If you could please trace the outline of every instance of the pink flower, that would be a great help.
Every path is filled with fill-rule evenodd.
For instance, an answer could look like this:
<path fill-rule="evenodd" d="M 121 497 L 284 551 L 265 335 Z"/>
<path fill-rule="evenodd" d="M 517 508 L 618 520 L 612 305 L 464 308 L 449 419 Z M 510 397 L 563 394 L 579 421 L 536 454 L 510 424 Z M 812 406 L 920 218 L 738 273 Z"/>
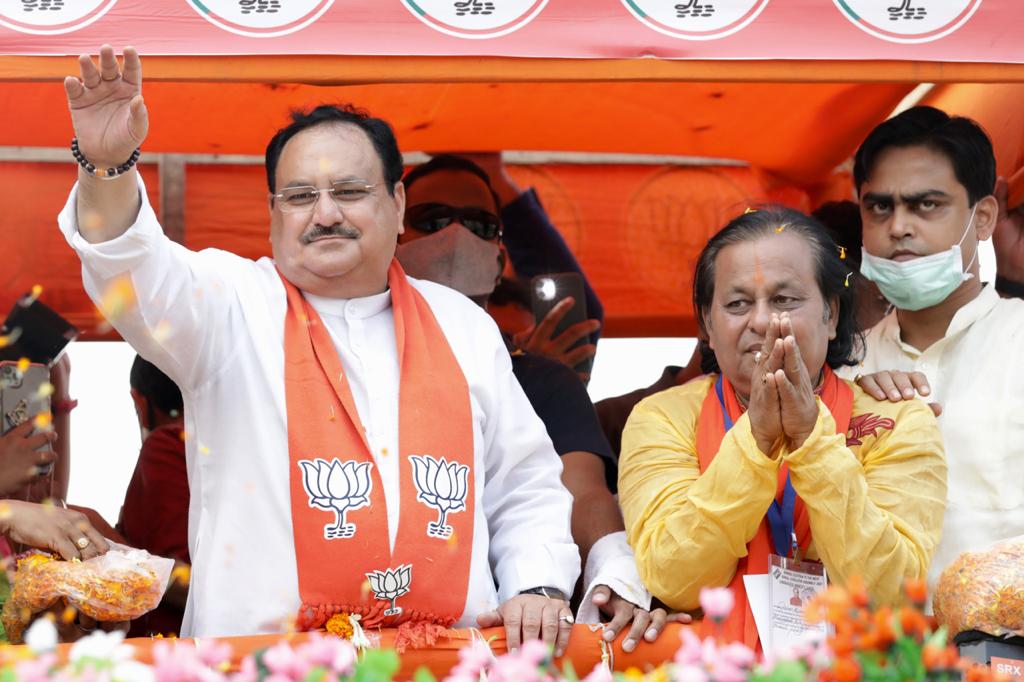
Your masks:
<path fill-rule="evenodd" d="M 685 628 L 680 631 L 680 637 L 683 645 L 677 650 L 674 660 L 677 665 L 687 665 L 700 664 L 703 652 L 703 646 L 701 641 L 695 633 L 689 628 Z"/>
<path fill-rule="evenodd" d="M 465 678 L 469 678 L 474 682 L 478 682 L 481 671 L 485 671 L 494 659 L 494 655 L 482 640 L 475 640 L 459 650 L 459 663 L 453 667 L 444 682 L 459 682 Z"/>
<path fill-rule="evenodd" d="M 719 658 L 738 668 L 745 669 L 750 669 L 756 661 L 756 656 L 754 652 L 744 645 L 738 642 L 734 642 L 724 647 L 719 649 Z"/>
<path fill-rule="evenodd" d="M 511 654 L 507 654 L 498 658 L 494 663 L 488 675 L 488 679 L 492 682 L 541 682 L 541 676 L 536 665 L 523 657 Z"/>
<path fill-rule="evenodd" d="M 719 659 L 710 669 L 712 679 L 716 682 L 746 682 L 749 676 L 748 671 L 735 666 L 731 663 L 723 659 Z"/>
<path fill-rule="evenodd" d="M 213 668 L 218 668 L 222 666 L 226 663 L 230 663 L 232 652 L 232 646 L 228 643 L 211 639 L 209 640 L 195 640 L 195 647 L 200 661 L 207 666 Z"/>
<path fill-rule="evenodd" d="M 520 657 L 531 663 L 536 667 L 549 658 L 551 654 L 549 646 L 541 640 L 538 639 L 526 640 L 522 645 L 518 654 Z"/>
<path fill-rule="evenodd" d="M 708 588 L 706 587 L 701 590 L 699 599 L 704 615 L 718 622 L 724 621 L 730 614 L 734 606 L 734 596 L 731 590 L 727 588 Z"/>
<path fill-rule="evenodd" d="M 250 655 L 245 657 L 242 661 L 238 672 L 231 676 L 231 682 L 257 682 L 259 676 L 258 667 L 253 656 Z"/>
<path fill-rule="evenodd" d="M 266 650 L 263 656 L 263 662 L 272 674 L 265 682 L 282 682 L 279 680 L 272 680 L 270 679 L 279 676 L 284 679 L 289 680 L 298 667 L 300 667 L 295 653 L 288 644 L 283 641 Z"/>
<path fill-rule="evenodd" d="M 707 673 L 703 668 L 696 665 L 680 665 L 675 668 L 675 673 L 674 678 L 675 682 L 710 682 Z"/>

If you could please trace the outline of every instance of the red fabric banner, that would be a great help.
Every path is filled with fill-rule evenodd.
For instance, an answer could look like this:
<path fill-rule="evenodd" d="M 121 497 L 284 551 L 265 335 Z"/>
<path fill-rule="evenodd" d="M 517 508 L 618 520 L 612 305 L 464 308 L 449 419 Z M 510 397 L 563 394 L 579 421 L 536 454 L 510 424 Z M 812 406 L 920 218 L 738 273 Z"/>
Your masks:
<path fill-rule="evenodd" d="M 63 55 L 94 51 L 100 43 L 132 44 L 148 55 L 306 54 L 553 57 L 581 58 L 766 59 L 840 60 L 857 59 L 1006 63 L 1024 63 L 1024 12 L 1016 0 L 25 0 L 0 0 L 0 55 Z"/>

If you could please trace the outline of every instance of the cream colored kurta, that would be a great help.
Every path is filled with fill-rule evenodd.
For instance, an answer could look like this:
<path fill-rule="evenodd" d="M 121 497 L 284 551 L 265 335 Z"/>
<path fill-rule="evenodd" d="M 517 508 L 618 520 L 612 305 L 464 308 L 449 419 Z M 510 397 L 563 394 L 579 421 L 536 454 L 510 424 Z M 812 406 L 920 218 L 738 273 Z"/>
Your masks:
<path fill-rule="evenodd" d="M 938 420 L 944 441 L 948 467 L 948 500 L 942 539 L 934 557 L 929 577 L 933 586 L 943 569 L 963 551 L 980 549 L 996 541 L 1024 534 L 1024 301 L 1000 298 L 991 286 L 986 286 L 978 297 L 960 309 L 954 317 L 944 338 L 923 352 L 901 341 L 898 317 L 893 312 L 876 325 L 867 335 L 867 355 L 862 365 L 842 372 L 848 377 L 883 370 L 919 371 L 926 375 L 933 393 L 926 400 L 942 405 L 942 413 Z"/>

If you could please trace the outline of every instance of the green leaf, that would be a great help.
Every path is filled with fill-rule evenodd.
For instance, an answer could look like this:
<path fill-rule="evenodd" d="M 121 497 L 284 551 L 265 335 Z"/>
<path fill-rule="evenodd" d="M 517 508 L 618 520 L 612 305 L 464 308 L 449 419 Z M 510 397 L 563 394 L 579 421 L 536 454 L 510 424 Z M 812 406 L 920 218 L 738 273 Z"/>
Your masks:
<path fill-rule="evenodd" d="M 436 682 L 435 676 L 425 667 L 420 666 L 415 672 L 413 676 L 413 682 Z"/>
<path fill-rule="evenodd" d="M 579 682 L 579 678 L 575 671 L 574 667 L 570 661 L 566 661 L 563 667 L 563 675 L 565 682 Z"/>
<path fill-rule="evenodd" d="M 370 649 L 365 652 L 362 658 L 357 664 L 352 678 L 353 682 L 391 682 L 400 665 L 399 658 L 396 652 L 392 650 L 384 650 Z"/>
<path fill-rule="evenodd" d="M 321 682 L 326 677 L 327 671 L 323 666 L 317 666 L 310 670 L 301 682 Z"/>

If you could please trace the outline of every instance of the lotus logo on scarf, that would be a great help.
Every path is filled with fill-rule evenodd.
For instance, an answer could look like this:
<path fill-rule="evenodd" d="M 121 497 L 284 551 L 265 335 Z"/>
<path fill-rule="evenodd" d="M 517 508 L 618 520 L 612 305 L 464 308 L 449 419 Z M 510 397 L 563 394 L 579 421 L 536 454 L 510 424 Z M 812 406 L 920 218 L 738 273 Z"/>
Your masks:
<path fill-rule="evenodd" d="M 405 564 L 393 569 L 389 568 L 383 571 L 376 570 L 366 574 L 376 600 L 390 601 L 390 607 L 382 613 L 386 616 L 396 616 L 402 613 L 403 609 L 395 605 L 396 599 L 410 592 L 411 576 L 411 565 Z"/>
<path fill-rule="evenodd" d="M 428 455 L 413 455 L 409 457 L 413 464 L 414 482 L 419 492 L 417 500 L 438 510 L 439 516 L 437 522 L 428 522 L 427 533 L 429 537 L 450 538 L 454 529 L 446 524 L 447 514 L 464 510 L 468 486 L 467 482 L 469 469 L 468 465 L 461 465 L 456 462 L 448 463 L 445 458 L 437 459 Z"/>
<path fill-rule="evenodd" d="M 331 462 L 318 458 L 313 460 L 300 460 L 299 464 L 303 471 L 303 485 L 309 497 L 310 506 L 334 511 L 336 515 L 334 524 L 327 523 L 324 528 L 324 539 L 347 538 L 353 537 L 356 531 L 356 524 L 346 522 L 347 511 L 358 509 L 369 505 L 369 495 L 372 485 L 370 474 L 371 462 L 359 462 L 352 460 L 342 463 L 335 457 Z"/>

